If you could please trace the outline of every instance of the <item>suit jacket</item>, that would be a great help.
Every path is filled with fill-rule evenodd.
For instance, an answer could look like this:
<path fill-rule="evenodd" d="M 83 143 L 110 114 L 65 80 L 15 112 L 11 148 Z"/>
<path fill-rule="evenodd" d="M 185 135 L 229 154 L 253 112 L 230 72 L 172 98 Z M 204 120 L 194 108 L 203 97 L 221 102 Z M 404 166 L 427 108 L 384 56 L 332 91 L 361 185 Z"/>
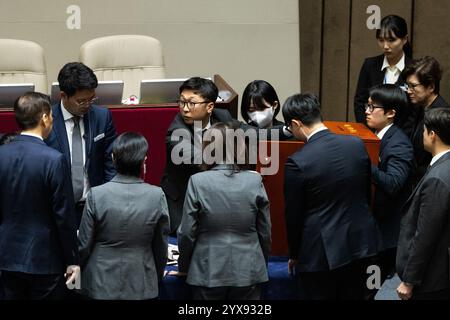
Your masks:
<path fill-rule="evenodd" d="M 381 141 L 379 158 L 380 160 L 378 166 L 372 165 L 372 180 L 376 187 L 373 209 L 373 213 L 379 225 L 382 237 L 382 245 L 381 250 L 391 249 L 397 246 L 401 215 L 400 217 L 401 208 L 412 191 L 411 178 L 413 167 L 414 158 L 412 145 L 408 137 L 396 125 L 392 125 L 384 135 Z"/>
<path fill-rule="evenodd" d="M 68 265 L 75 265 L 79 263 L 76 239 L 76 226 L 72 188 L 69 172 L 62 154 L 46 146 L 44 142 L 38 138 L 19 134 L 11 143 L 0 146 L 0 270 L 4 270 L 34 274 L 62 274 Z"/>
<path fill-rule="evenodd" d="M 82 266 L 82 289 L 87 296 L 96 299 L 150 299 L 158 296 L 158 282 L 162 278 L 167 259 L 167 238 L 169 230 L 169 219 L 165 195 L 160 188 L 145 183 L 140 179 L 118 174 L 109 182 L 101 186 L 92 188 L 88 195 L 85 209 L 80 226 L 79 237 L 79 248 Z"/>
<path fill-rule="evenodd" d="M 111 113 L 107 108 L 103 108 L 95 105 L 92 105 L 87 114 L 83 115 L 83 120 L 85 132 L 84 136 L 86 148 L 86 156 L 85 167 L 87 170 L 87 174 L 90 187 L 98 186 L 112 179 L 116 172 L 113 166 L 111 157 L 112 149 L 112 144 L 116 136 L 116 131 L 112 119 Z M 71 157 L 65 124 L 60 104 L 54 104 L 52 110 L 54 119 L 52 132 L 45 141 L 49 146 L 64 154 L 68 168 L 71 168 Z"/>
<path fill-rule="evenodd" d="M 412 125 L 412 130 L 410 134 L 410 138 L 412 142 L 414 150 L 414 154 L 416 170 L 415 177 L 415 184 L 417 184 L 424 174 L 428 166 L 431 161 L 432 157 L 430 153 L 424 149 L 423 140 L 423 135 L 424 125 L 423 121 L 424 115 L 424 107 L 416 105 L 412 107 L 414 111 L 410 117 L 409 121 L 414 123 Z M 427 109 L 438 108 L 448 108 L 449 104 L 439 95 Z"/>
<path fill-rule="evenodd" d="M 383 84 L 384 79 L 385 75 L 385 71 L 380 69 L 383 65 L 384 58 L 384 54 L 382 54 L 374 57 L 366 58 L 363 64 L 359 74 L 358 82 L 356 91 L 354 99 L 354 109 L 356 121 L 362 123 L 366 123 L 365 109 L 364 105 L 367 103 L 369 96 L 369 91 L 373 86 Z M 400 75 L 396 83 L 400 85 L 406 80 Z M 405 66 L 411 62 L 411 58 L 405 56 Z M 403 123 L 404 119 L 406 119 L 407 115 L 408 114 L 404 114 L 400 120 L 400 123 Z"/>
<path fill-rule="evenodd" d="M 271 242 L 271 229 L 269 203 L 260 175 L 253 171 L 243 171 L 232 173 L 229 165 L 219 165 L 210 170 L 193 175 L 190 179 L 184 206 L 184 211 L 180 227 L 178 231 L 178 243 L 180 254 L 178 261 L 180 271 L 188 272 L 187 283 L 197 286 L 210 287 L 227 286 L 242 287 L 268 281 L 267 265 Z"/>
<path fill-rule="evenodd" d="M 298 259 L 297 269 L 301 272 L 329 271 L 345 265 L 354 260 L 375 255 L 378 248 L 378 232 L 374 218 L 369 212 L 370 190 L 370 176 L 371 164 L 362 140 L 356 137 L 337 135 L 325 129 L 313 135 L 302 149 L 298 151 L 288 158 L 285 167 L 285 208 L 289 254 L 291 259 Z"/>
<path fill-rule="evenodd" d="M 396 261 L 397 271 L 401 280 L 414 285 L 414 292 L 434 292 L 450 288 L 449 274 L 450 222 L 450 153 L 447 153 L 435 162 L 419 183 L 407 201 L 403 209 Z"/>
<path fill-rule="evenodd" d="M 183 210 L 183 204 L 189 179 L 192 175 L 201 171 L 199 164 L 201 163 L 201 150 L 194 150 L 194 143 L 193 126 L 186 125 L 180 113 L 178 113 L 166 133 L 166 167 L 160 183 L 167 197 L 171 222 L 171 231 L 175 232 L 180 223 Z M 245 132 L 249 130 L 255 130 L 257 139 L 269 140 L 276 137 L 271 134 L 275 132 L 280 140 L 284 140 L 288 138 L 283 129 L 283 125 L 276 125 L 270 130 L 259 132 L 257 127 L 244 123 L 232 118 L 228 110 L 214 108 L 210 119 L 211 125 L 219 122 L 228 123 L 237 129 L 241 129 Z M 188 154 L 182 153 L 182 163 L 175 164 L 171 156 L 172 150 L 178 156 L 181 148 L 192 151 Z M 197 159 L 194 155 L 197 154 Z"/>
<path fill-rule="evenodd" d="M 194 150 L 194 141 L 193 126 L 186 124 L 183 119 L 180 113 L 178 113 L 168 129 L 166 136 L 166 166 L 160 184 L 166 195 L 169 208 L 171 228 L 172 232 L 176 231 L 180 223 L 183 209 L 183 204 L 189 179 L 194 174 L 200 172 L 199 162 L 195 163 L 194 159 L 195 153 L 199 150 Z M 229 122 L 233 121 L 230 113 L 226 110 L 214 108 L 210 120 L 212 125 L 218 122 Z M 177 146 L 179 147 L 185 145 L 187 150 L 191 150 L 191 154 L 182 154 L 185 163 L 175 164 L 171 156 L 172 150 Z M 180 136 L 176 134 L 176 130 L 183 130 L 184 139 L 179 141 L 175 138 Z"/>

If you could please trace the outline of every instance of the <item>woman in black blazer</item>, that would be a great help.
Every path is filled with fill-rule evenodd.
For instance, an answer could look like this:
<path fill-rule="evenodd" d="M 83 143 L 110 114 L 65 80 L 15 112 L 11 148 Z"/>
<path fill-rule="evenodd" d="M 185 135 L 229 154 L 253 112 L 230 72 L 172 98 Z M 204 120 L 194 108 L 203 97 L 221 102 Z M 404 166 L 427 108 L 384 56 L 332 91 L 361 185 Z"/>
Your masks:
<path fill-rule="evenodd" d="M 383 50 L 383 54 L 365 59 L 360 72 L 354 102 L 354 109 L 356 121 L 362 123 L 366 123 L 366 118 L 364 106 L 368 99 L 369 95 L 369 89 L 376 85 L 389 83 L 392 84 L 402 84 L 404 81 L 400 75 L 405 66 L 410 62 L 412 53 L 411 47 L 408 41 L 408 33 L 406 21 L 401 17 L 394 15 L 390 15 L 385 17 L 381 20 L 380 27 L 376 32 L 376 36 L 379 46 Z M 400 119 L 399 126 L 404 119 Z M 403 117 L 408 117 L 405 113 Z"/>

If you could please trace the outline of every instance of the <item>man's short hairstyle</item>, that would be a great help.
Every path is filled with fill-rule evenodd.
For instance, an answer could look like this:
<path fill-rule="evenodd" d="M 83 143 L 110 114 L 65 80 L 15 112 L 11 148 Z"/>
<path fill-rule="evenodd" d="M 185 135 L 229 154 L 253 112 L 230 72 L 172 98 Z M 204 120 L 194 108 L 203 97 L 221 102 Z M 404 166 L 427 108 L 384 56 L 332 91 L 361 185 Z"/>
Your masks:
<path fill-rule="evenodd" d="M 98 84 L 97 77 L 91 69 L 85 65 L 79 62 L 71 62 L 63 66 L 58 75 L 59 87 L 61 91 L 65 92 L 68 97 L 74 96 L 78 90 L 89 89 L 93 89 L 97 88 Z"/>
<path fill-rule="evenodd" d="M 199 95 L 209 102 L 216 102 L 218 95 L 218 89 L 216 85 L 211 80 L 199 77 L 192 77 L 183 82 L 179 89 L 180 94 L 185 90 L 189 90 L 194 91 L 194 93 Z"/>
<path fill-rule="evenodd" d="M 49 96 L 39 92 L 27 92 L 21 96 L 15 101 L 14 105 L 14 109 L 16 121 L 18 125 L 22 130 L 26 130 L 33 129 L 37 127 L 44 113 L 50 115 L 51 111 L 51 104 Z"/>
<path fill-rule="evenodd" d="M 411 63 L 406 66 L 402 73 L 402 77 L 406 80 L 409 76 L 415 75 L 420 83 L 421 84 L 427 87 L 434 85 L 434 93 L 439 94 L 440 90 L 440 81 L 442 77 L 442 69 L 438 61 L 433 57 L 429 56 L 425 56 L 425 57 L 418 59 L 413 60 Z"/>
<path fill-rule="evenodd" d="M 428 132 L 433 131 L 438 135 L 440 139 L 445 145 L 450 146 L 450 108 L 433 108 L 426 111 L 424 115 L 424 124 L 428 131 Z"/>
<path fill-rule="evenodd" d="M 402 118 L 402 116 L 405 112 L 408 106 L 408 99 L 407 95 L 399 86 L 392 84 L 381 84 L 373 87 L 369 90 L 369 97 L 372 99 L 373 103 L 383 107 L 384 111 L 395 110 L 396 113 L 394 119 L 394 123 L 398 122 L 398 120 Z"/>
<path fill-rule="evenodd" d="M 125 132 L 118 136 L 114 142 L 112 151 L 114 159 L 114 165 L 118 173 L 129 176 L 140 177 L 142 164 L 147 154 L 148 148 L 147 140 L 141 134 L 133 132 Z"/>
<path fill-rule="evenodd" d="M 322 121 L 321 110 L 319 101 L 317 96 L 313 94 L 307 93 L 305 94 L 297 94 L 289 97 L 285 102 L 282 109 L 283 116 L 286 124 L 290 124 L 293 119 L 300 120 L 304 125 L 308 126 Z"/>

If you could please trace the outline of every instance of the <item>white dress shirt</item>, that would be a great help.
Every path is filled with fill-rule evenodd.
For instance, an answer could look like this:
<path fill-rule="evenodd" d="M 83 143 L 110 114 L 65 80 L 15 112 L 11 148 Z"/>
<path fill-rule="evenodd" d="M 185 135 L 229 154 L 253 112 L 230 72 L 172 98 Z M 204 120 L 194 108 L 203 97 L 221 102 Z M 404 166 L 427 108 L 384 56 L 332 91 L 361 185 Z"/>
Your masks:
<path fill-rule="evenodd" d="M 402 57 L 397 64 L 391 67 L 388 62 L 386 56 L 384 58 L 383 64 L 381 68 L 381 71 L 385 70 L 385 75 L 384 79 L 383 84 L 395 84 L 397 81 L 401 73 L 405 67 L 405 56 L 403 53 Z"/>
<path fill-rule="evenodd" d="M 383 129 L 376 133 L 376 134 L 381 141 L 382 139 L 387 131 L 388 131 L 391 126 L 392 128 L 393 123 L 392 123 L 388 125 L 383 128 Z"/>
<path fill-rule="evenodd" d="M 19 133 L 22 135 L 30 136 L 38 138 L 43 141 L 43 138 L 40 136 L 36 134 L 24 132 Z"/>

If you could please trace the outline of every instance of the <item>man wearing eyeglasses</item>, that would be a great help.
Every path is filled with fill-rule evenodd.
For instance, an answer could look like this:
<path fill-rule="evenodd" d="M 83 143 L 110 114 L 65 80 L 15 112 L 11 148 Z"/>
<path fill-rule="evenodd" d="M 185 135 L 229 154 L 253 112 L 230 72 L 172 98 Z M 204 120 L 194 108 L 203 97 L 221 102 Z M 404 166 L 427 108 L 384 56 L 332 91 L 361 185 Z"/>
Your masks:
<path fill-rule="evenodd" d="M 423 124 L 424 112 L 427 110 L 442 107 L 450 107 L 440 94 L 440 82 L 442 75 L 442 70 L 437 59 L 427 56 L 422 58 L 414 60 L 403 71 L 402 75 L 406 82 L 407 91 L 412 106 L 410 118 L 403 128 L 410 138 L 414 148 L 414 153 L 417 169 L 415 183 L 419 181 L 424 174 L 431 160 L 431 154 L 424 149 L 423 140 Z"/>
<path fill-rule="evenodd" d="M 96 76 L 93 71 L 82 63 L 72 62 L 65 65 L 59 72 L 58 79 L 61 95 L 61 102 L 52 106 L 54 121 L 53 130 L 50 135 L 45 141 L 49 146 L 63 153 L 71 171 L 72 183 L 77 214 L 78 226 L 80 222 L 87 193 L 91 187 L 100 185 L 111 180 L 116 173 L 112 163 L 111 155 L 112 151 L 112 143 L 117 135 L 112 119 L 111 113 L 108 109 L 95 105 L 97 98 L 95 94 L 95 90 L 98 84 Z"/>
<path fill-rule="evenodd" d="M 161 186 L 166 195 L 169 209 L 171 233 L 174 235 L 181 221 L 183 205 L 187 186 L 190 176 L 200 171 L 199 164 L 194 162 L 194 148 L 196 138 L 198 140 L 197 145 L 201 147 L 202 133 L 213 124 L 219 122 L 228 122 L 233 121 L 230 113 L 226 110 L 214 108 L 215 102 L 218 96 L 218 90 L 215 84 L 210 80 L 198 77 L 194 77 L 185 81 L 181 86 L 179 90 L 180 94 L 180 98 L 178 102 L 180 110 L 171 124 L 166 135 L 166 146 L 167 164 L 161 182 Z M 192 148 L 193 152 L 190 154 L 182 154 L 183 159 L 183 163 L 178 163 L 171 158 L 172 150 L 176 147 L 180 147 L 179 143 L 187 145 L 187 148 Z M 180 136 L 180 142 L 172 137 L 178 132 L 185 133 L 191 139 L 183 139 Z M 194 120 L 196 124 L 194 127 Z"/>

